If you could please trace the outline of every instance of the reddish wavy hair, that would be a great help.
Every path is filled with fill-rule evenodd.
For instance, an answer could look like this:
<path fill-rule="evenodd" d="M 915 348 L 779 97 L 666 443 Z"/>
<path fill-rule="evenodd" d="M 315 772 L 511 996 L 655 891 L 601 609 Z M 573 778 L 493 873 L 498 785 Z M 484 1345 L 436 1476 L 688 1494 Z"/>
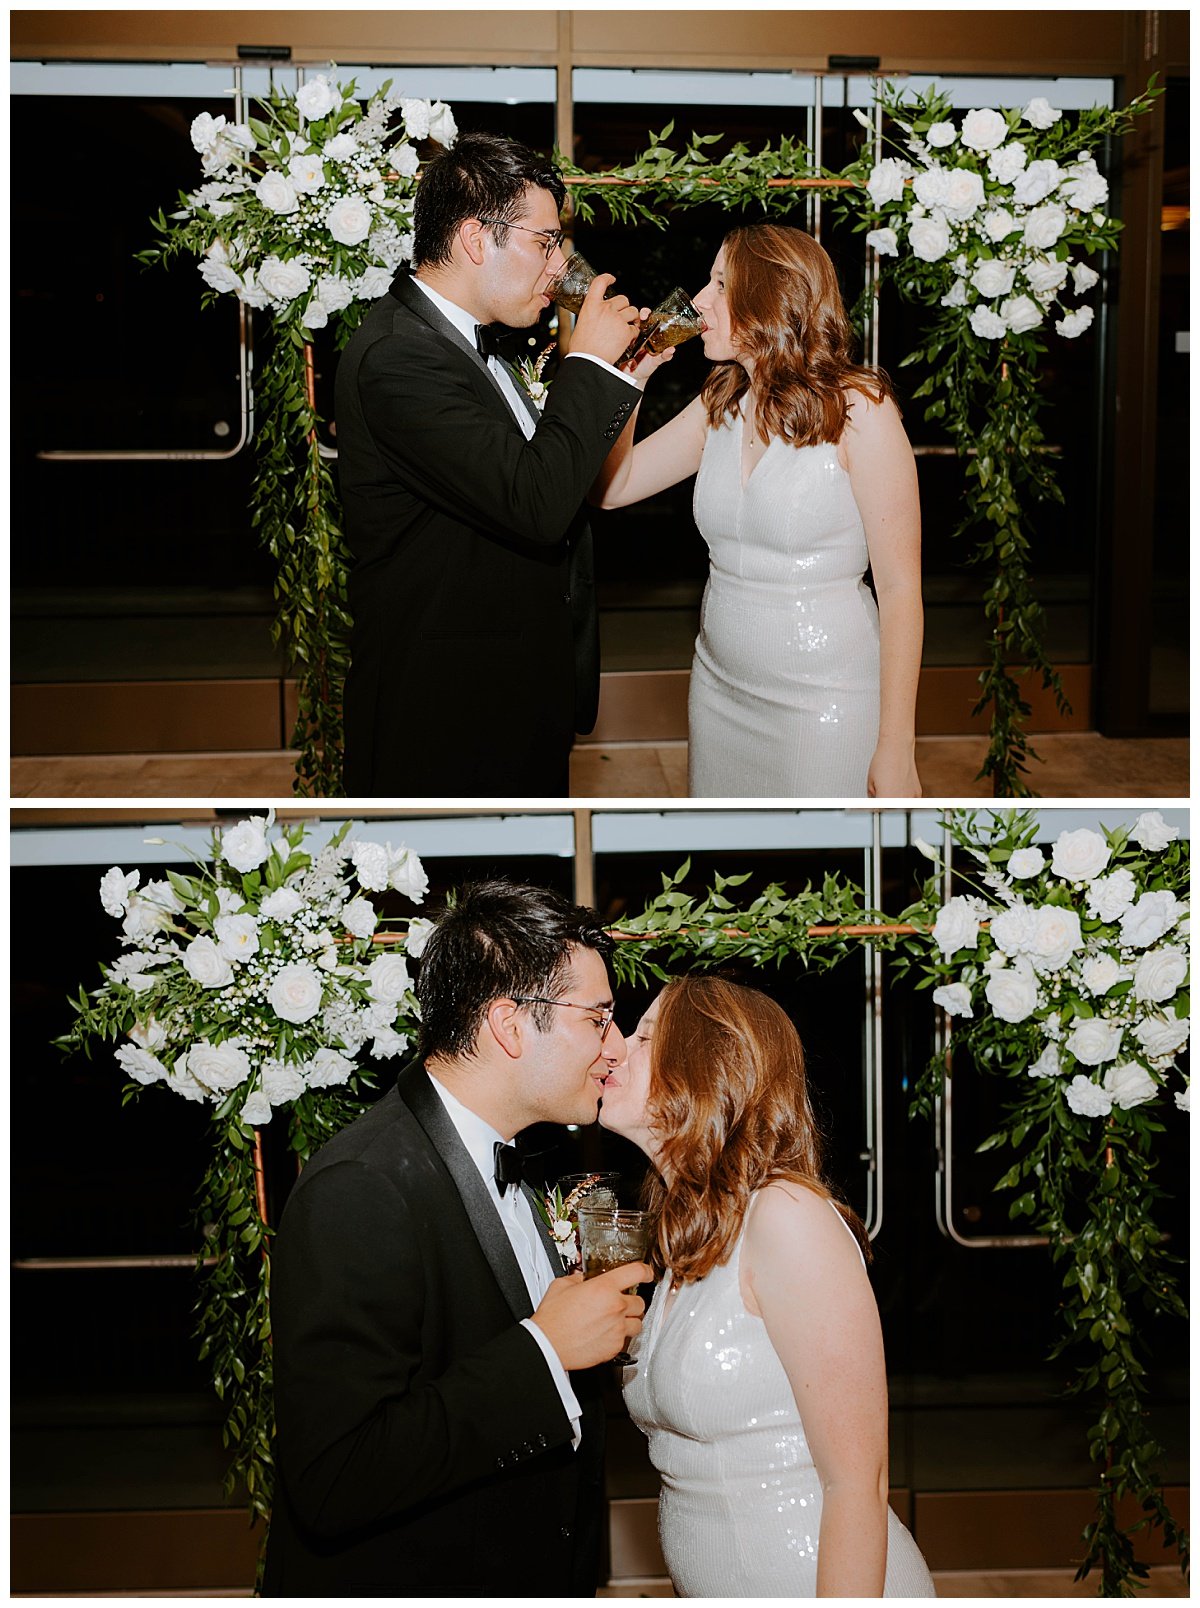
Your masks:
<path fill-rule="evenodd" d="M 765 994 L 713 975 L 675 979 L 664 989 L 651 1047 L 648 1102 L 661 1147 L 656 1171 L 648 1175 L 643 1202 L 656 1218 L 648 1259 L 659 1274 L 670 1268 L 675 1285 L 700 1279 L 728 1260 L 742 1227 L 752 1194 L 774 1178 L 798 1183 L 831 1200 L 851 1228 L 868 1258 L 871 1250 L 861 1222 L 845 1204 L 835 1199 L 823 1176 L 821 1142 L 808 1097 L 803 1046 L 788 1015 Z"/>
<path fill-rule="evenodd" d="M 760 436 L 778 437 L 798 447 L 839 441 L 847 425 L 849 391 L 859 390 L 877 404 L 894 393 L 884 371 L 853 363 L 853 338 L 831 258 L 811 236 L 797 228 L 768 222 L 734 229 L 724 238 L 726 297 L 734 343 L 753 362 L 757 406 L 755 424 Z M 738 417 L 740 400 L 750 385 L 748 371 L 735 359 L 715 365 L 702 390 L 709 425 L 716 428 L 727 415 Z"/>

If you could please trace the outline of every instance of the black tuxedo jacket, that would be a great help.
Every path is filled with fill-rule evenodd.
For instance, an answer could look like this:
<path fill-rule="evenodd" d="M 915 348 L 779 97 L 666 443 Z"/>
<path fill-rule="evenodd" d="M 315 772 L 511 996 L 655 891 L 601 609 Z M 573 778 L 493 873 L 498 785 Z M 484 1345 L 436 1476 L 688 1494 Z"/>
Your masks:
<path fill-rule="evenodd" d="M 353 796 L 559 796 L 568 792 L 566 766 L 573 733 L 593 726 L 600 684 L 591 538 L 582 509 L 586 492 L 638 399 L 636 389 L 586 359 L 562 363 L 533 439 L 527 441 L 485 360 L 402 271 L 353 336 L 339 362 L 336 386 L 338 473 L 353 566 L 348 590 L 353 621 L 352 662 L 344 696 L 346 792 Z"/>
<path fill-rule="evenodd" d="M 582 1444 L 573 1451 L 571 1426 L 537 1342 L 520 1322 L 532 1312 L 527 1288 L 495 1207 L 420 1061 L 413 1061 L 377 1105 L 328 1143 L 306 1166 L 287 1204 L 273 1248 L 271 1289 L 278 1479 L 266 1558 L 264 1594 L 274 1596 L 593 1596 L 597 1584 L 602 1513 L 603 1414 L 594 1374 L 571 1376 L 584 1410 Z M 544 1235 L 552 1268 L 560 1259 Z"/>

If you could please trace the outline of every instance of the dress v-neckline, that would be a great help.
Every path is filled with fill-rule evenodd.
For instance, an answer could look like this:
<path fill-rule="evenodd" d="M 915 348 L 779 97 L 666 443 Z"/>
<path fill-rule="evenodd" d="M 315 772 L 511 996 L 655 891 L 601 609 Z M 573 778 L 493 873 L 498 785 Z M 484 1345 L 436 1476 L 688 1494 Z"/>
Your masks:
<path fill-rule="evenodd" d="M 744 410 L 739 410 L 738 421 L 739 431 L 737 445 L 740 494 L 745 494 L 759 467 L 769 453 L 773 444 L 773 439 L 768 439 L 763 450 L 751 468 L 749 474 L 745 474 L 743 469 L 744 455 L 746 416 Z"/>

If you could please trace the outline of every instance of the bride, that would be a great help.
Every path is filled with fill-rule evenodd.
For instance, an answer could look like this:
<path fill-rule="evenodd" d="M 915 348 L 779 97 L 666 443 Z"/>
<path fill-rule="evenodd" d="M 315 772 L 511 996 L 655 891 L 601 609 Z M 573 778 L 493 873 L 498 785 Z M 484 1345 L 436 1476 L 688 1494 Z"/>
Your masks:
<path fill-rule="evenodd" d="M 658 1525 L 676 1595 L 737 1597 L 934 1596 L 932 1581 L 913 1539 L 888 1506 L 886 1378 L 878 1314 L 865 1268 L 866 1236 L 853 1213 L 833 1200 L 821 1177 L 818 1141 L 806 1093 L 803 1048 L 787 1015 L 762 993 L 706 975 L 668 983 L 641 1020 L 625 1061 L 606 1078 L 600 1122 L 641 1147 L 653 1164 L 647 1203 L 656 1216 L 647 1259 L 661 1276 L 624 1379 L 626 1408 L 645 1434 L 662 1482 Z"/>
<path fill-rule="evenodd" d="M 920 796 L 914 753 L 914 711 L 922 641 L 919 502 L 914 459 L 884 374 L 851 363 L 851 334 L 831 261 L 819 244 L 798 228 L 759 223 L 730 232 L 717 255 L 709 284 L 693 300 L 706 321 L 703 349 L 716 364 L 698 397 L 667 425 L 635 445 L 632 418 L 600 472 L 591 499 L 607 509 L 638 502 L 696 473 L 695 518 L 710 550 L 710 569 L 691 674 L 689 700 L 689 795 L 694 796 Z M 869 562 L 877 603 L 863 577 Z"/>

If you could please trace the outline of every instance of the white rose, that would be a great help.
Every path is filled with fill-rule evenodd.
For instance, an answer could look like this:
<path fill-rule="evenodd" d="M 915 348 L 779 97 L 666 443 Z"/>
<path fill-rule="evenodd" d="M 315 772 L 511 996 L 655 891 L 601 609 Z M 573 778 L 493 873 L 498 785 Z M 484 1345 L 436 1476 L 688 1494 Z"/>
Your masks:
<path fill-rule="evenodd" d="M 355 283 L 355 294 L 358 299 L 373 300 L 387 293 L 394 277 L 392 271 L 385 267 L 373 266 L 366 269 Z"/>
<path fill-rule="evenodd" d="M 258 952 L 259 944 L 257 924 L 253 916 L 245 914 L 218 916 L 215 921 L 214 928 L 220 951 L 225 958 L 232 961 L 244 961 Z"/>
<path fill-rule="evenodd" d="M 1151 1075 L 1137 1063 L 1126 1063 L 1109 1069 L 1104 1078 L 1104 1089 L 1110 1096 L 1114 1104 L 1121 1109 L 1130 1109 L 1154 1099 L 1158 1093 L 1159 1086 Z"/>
<path fill-rule="evenodd" d="M 965 279 L 959 278 L 954 283 L 950 291 L 940 298 L 940 305 L 949 307 L 966 306 L 968 298 Z"/>
<path fill-rule="evenodd" d="M 957 168 L 950 170 L 942 207 L 948 216 L 958 221 L 964 221 L 972 217 L 985 202 L 985 194 L 983 181 L 980 175 L 968 169 Z"/>
<path fill-rule="evenodd" d="M 267 171 L 254 187 L 254 191 L 262 205 L 278 215 L 286 215 L 296 211 L 300 205 L 296 190 L 291 180 L 275 169 Z"/>
<path fill-rule="evenodd" d="M 234 980 L 232 968 L 212 938 L 202 934 L 191 941 L 183 952 L 182 963 L 185 971 L 202 986 L 209 988 L 222 987 Z"/>
<path fill-rule="evenodd" d="M 897 158 L 887 158 L 873 166 L 866 185 L 873 207 L 880 209 L 903 198 L 908 170 L 907 165 Z"/>
<path fill-rule="evenodd" d="M 192 1075 L 188 1068 L 188 1056 L 185 1052 L 177 1057 L 173 1068 L 167 1073 L 166 1084 L 173 1092 L 190 1101 L 203 1102 L 213 1097 Z"/>
<path fill-rule="evenodd" d="M 1044 1078 L 1057 1077 L 1062 1074 L 1062 1069 L 1059 1052 L 1055 1044 L 1048 1044 L 1035 1062 L 1028 1067 L 1028 1075 L 1035 1078 Z"/>
<path fill-rule="evenodd" d="M 1144 894 L 1124 912 L 1121 918 L 1120 938 L 1122 944 L 1128 947 L 1145 948 L 1155 942 L 1173 927 L 1184 909 L 1172 892 L 1161 890 Z"/>
<path fill-rule="evenodd" d="M 291 156 L 288 166 L 290 181 L 298 193 L 314 193 L 324 186 L 326 178 L 320 154 L 314 151 Z"/>
<path fill-rule="evenodd" d="M 1061 110 L 1052 107 L 1046 98 L 1041 96 L 1032 98 L 1022 113 L 1022 119 L 1038 130 L 1047 130 L 1060 120 L 1062 115 Z"/>
<path fill-rule="evenodd" d="M 921 218 L 909 226 L 909 244 L 915 255 L 924 261 L 933 262 L 941 260 L 950 248 L 950 235 L 948 226 L 942 218 Z"/>
<path fill-rule="evenodd" d="M 287 1021 L 298 1024 L 307 1021 L 321 1009 L 322 981 L 316 969 L 306 962 L 293 962 L 283 967 L 275 977 L 267 994 L 268 1001 L 278 1016 Z"/>
<path fill-rule="evenodd" d="M 404 956 L 397 953 L 379 955 L 366 969 L 369 997 L 373 1000 L 382 1003 L 398 1004 L 412 986 Z"/>
<path fill-rule="evenodd" d="M 1003 184 L 1011 184 L 1024 169 L 1027 161 L 1027 154 L 1024 146 L 1017 141 L 1002 146 L 990 152 L 988 158 L 988 168 L 990 176 L 996 181 Z"/>
<path fill-rule="evenodd" d="M 1032 210 L 1026 217 L 1023 230 L 1023 240 L 1033 250 L 1048 250 L 1056 245 L 1066 225 L 1066 213 L 1063 207 L 1055 202 L 1049 202 Z"/>
<path fill-rule="evenodd" d="M 1012 877 L 1022 879 L 1038 875 L 1044 867 L 1045 859 L 1041 850 L 1035 847 L 1027 847 L 1013 852 L 1008 861 L 1007 870 Z"/>
<path fill-rule="evenodd" d="M 1147 851 L 1157 852 L 1166 848 L 1170 842 L 1179 837 L 1179 828 L 1172 826 L 1168 826 L 1160 812 L 1154 811 L 1140 814 L 1129 833 L 1129 838 Z"/>
<path fill-rule="evenodd" d="M 270 851 L 266 838 L 267 819 L 261 817 L 252 817 L 237 823 L 222 834 L 218 852 L 233 868 L 242 873 L 247 873 L 255 869 L 267 859 Z"/>
<path fill-rule="evenodd" d="M 1029 962 L 1022 959 L 1013 966 L 994 971 L 989 978 L 984 991 L 995 1015 L 1008 1022 L 1018 1023 L 1027 1019 L 1038 1006 L 1037 982 Z"/>
<path fill-rule="evenodd" d="M 1133 1030 L 1133 1036 L 1152 1060 L 1160 1061 L 1172 1059 L 1187 1043 L 1190 1033 L 1190 1019 L 1159 1015 L 1145 1017 Z"/>
<path fill-rule="evenodd" d="M 240 275 L 222 257 L 215 257 L 210 253 L 196 266 L 204 282 L 219 293 L 237 292 L 243 287 Z"/>
<path fill-rule="evenodd" d="M 99 888 L 100 900 L 104 909 L 111 917 L 118 918 L 125 915 L 128 903 L 128 895 L 137 887 L 140 880 L 140 874 L 137 870 L 127 874 L 115 866 L 109 869 L 100 880 Z"/>
<path fill-rule="evenodd" d="M 1073 954 L 1083 947 L 1083 939 L 1078 915 L 1074 911 L 1054 905 L 1044 905 L 1036 911 L 1035 926 L 1029 953 L 1037 971 L 1049 973 L 1061 970 Z"/>
<path fill-rule="evenodd" d="M 261 1089 L 273 1107 L 286 1104 L 298 1098 L 306 1092 L 307 1085 L 299 1069 L 293 1064 L 275 1059 L 264 1061 L 261 1070 Z"/>
<path fill-rule="evenodd" d="M 405 946 L 407 955 L 414 959 L 420 958 L 436 925 L 433 921 L 422 918 L 412 918 L 409 922 Z"/>
<path fill-rule="evenodd" d="M 441 101 L 437 101 L 430 107 L 428 132 L 429 137 L 448 147 L 452 145 L 457 136 L 457 126 L 450 107 Z"/>
<path fill-rule="evenodd" d="M 866 245 L 881 255 L 890 255 L 897 256 L 899 252 L 897 235 L 895 229 L 888 227 L 870 230 L 866 237 Z"/>
<path fill-rule="evenodd" d="M 166 1029 L 152 1016 L 146 1022 L 136 1022 L 127 1035 L 140 1047 L 152 1052 L 165 1046 L 167 1039 Z"/>
<path fill-rule="evenodd" d="M 1066 1087 L 1066 1099 L 1071 1110 L 1076 1114 L 1090 1117 L 1107 1116 L 1112 1110 L 1112 1098 L 1107 1092 L 1085 1075 L 1077 1074 Z"/>
<path fill-rule="evenodd" d="M 998 259 L 985 259 L 978 264 L 971 277 L 971 282 L 982 296 L 991 299 L 1008 293 L 1012 288 L 1015 276 L 1015 267 Z"/>
<path fill-rule="evenodd" d="M 1175 1096 L 1175 1103 L 1178 1109 L 1186 1113 L 1190 1113 L 1190 1084 L 1182 1091 L 1176 1091 Z"/>
<path fill-rule="evenodd" d="M 1105 870 L 1111 857 L 1111 849 L 1101 834 L 1085 828 L 1060 833 L 1052 848 L 1051 871 L 1063 880 L 1074 883 L 1090 881 Z"/>
<path fill-rule="evenodd" d="M 168 923 L 168 916 L 158 905 L 136 893 L 131 893 L 122 927 L 123 936 L 132 942 L 141 943 L 163 929 Z"/>
<path fill-rule="evenodd" d="M 354 298 L 354 289 L 351 281 L 339 275 L 325 274 L 317 280 L 315 291 L 317 297 L 329 313 L 341 311 L 351 303 Z"/>
<path fill-rule="evenodd" d="M 402 98 L 400 102 L 401 115 L 407 132 L 412 139 L 421 140 L 429 137 L 431 107 L 429 102 L 421 99 Z"/>
<path fill-rule="evenodd" d="M 314 299 L 308 305 L 303 316 L 303 323 L 309 330 L 323 328 L 328 324 L 328 312 L 319 299 Z"/>
<path fill-rule="evenodd" d="M 1107 201 L 1109 193 L 1108 180 L 1097 170 L 1094 160 L 1069 167 L 1059 189 L 1060 195 L 1071 205 L 1081 211 L 1089 212 Z"/>
<path fill-rule="evenodd" d="M 1093 1066 L 1115 1059 L 1119 1053 L 1123 1031 L 1121 1023 L 1098 1017 L 1079 1019 L 1073 1027 L 1066 1040 L 1066 1048 L 1083 1064 Z"/>
<path fill-rule="evenodd" d="M 167 1069 L 149 1050 L 133 1045 L 122 1045 L 115 1052 L 116 1060 L 123 1069 L 140 1084 L 147 1085 L 163 1080 L 167 1077 Z"/>
<path fill-rule="evenodd" d="M 286 887 L 282 887 L 271 892 L 262 899 L 260 906 L 261 916 L 285 922 L 304 908 L 304 900 L 296 890 Z"/>
<path fill-rule="evenodd" d="M 204 1087 L 214 1093 L 223 1092 L 237 1087 L 250 1078 L 253 1069 L 243 1048 L 229 1041 L 219 1044 L 213 1044 L 202 1041 L 192 1045 L 187 1052 L 187 1067 L 192 1077 Z"/>
<path fill-rule="evenodd" d="M 963 120 L 961 138 L 964 145 L 973 150 L 981 152 L 990 151 L 1003 143 L 1008 133 L 1008 126 L 1004 117 L 994 110 L 989 109 L 969 110 Z"/>
<path fill-rule="evenodd" d="M 1091 995 L 1104 995 L 1119 982 L 1129 979 L 1132 975 L 1128 969 L 1123 967 L 1109 954 L 1103 953 L 1089 956 L 1082 965 L 1081 974 L 1083 985 Z"/>
<path fill-rule="evenodd" d="M 939 909 L 932 932 L 933 940 L 945 959 L 949 959 L 961 949 L 977 949 L 979 929 L 979 915 L 974 901 L 962 896 L 954 896 Z"/>
<path fill-rule="evenodd" d="M 952 1016 L 973 1017 L 972 1000 L 969 987 L 962 983 L 954 983 L 936 988 L 932 995 L 933 1002 Z"/>
<path fill-rule="evenodd" d="M 258 283 L 273 300 L 285 303 L 293 301 L 307 290 L 311 282 L 311 273 L 304 264 L 294 259 L 285 261 L 272 254 L 266 258 L 259 268 L 257 276 Z"/>
<path fill-rule="evenodd" d="M 999 310 L 1011 331 L 1016 334 L 1026 333 L 1040 326 L 1043 320 L 1042 310 L 1032 298 L 1022 295 L 1003 301 Z"/>
<path fill-rule="evenodd" d="M 166 879 L 145 884 L 140 896 L 167 913 L 178 914 L 184 910 L 184 903 L 172 884 Z"/>
<path fill-rule="evenodd" d="M 366 239 L 371 231 L 373 214 L 370 206 L 360 198 L 350 194 L 340 198 L 329 211 L 326 221 L 327 230 L 334 240 L 344 245 L 354 245 Z"/>
<path fill-rule="evenodd" d="M 927 132 L 926 137 L 929 144 L 936 148 L 943 148 L 952 144 L 957 137 L 957 131 L 953 122 L 943 121 L 932 125 Z"/>
<path fill-rule="evenodd" d="M 1125 868 L 1121 868 L 1093 881 L 1087 890 L 1086 905 L 1087 913 L 1094 918 L 1106 922 L 1112 922 L 1121 918 L 1132 904 L 1136 893 L 1136 885 L 1132 872 Z"/>
<path fill-rule="evenodd" d="M 1144 953 L 1138 960 L 1134 973 L 1133 993 L 1138 1000 L 1151 1003 L 1162 1003 L 1172 998 L 1181 986 L 1188 972 L 1188 955 L 1182 948 L 1166 947 Z"/>
<path fill-rule="evenodd" d="M 1017 176 L 1013 186 L 1013 197 L 1019 203 L 1026 206 L 1035 206 L 1054 191 L 1061 179 L 1061 171 L 1056 161 L 1045 159 L 1032 162 Z"/>
<path fill-rule="evenodd" d="M 390 887 L 417 903 L 422 902 L 429 886 L 428 877 L 418 856 L 401 844 L 398 851 L 390 851 L 389 878 Z"/>
<path fill-rule="evenodd" d="M 419 165 L 419 159 L 413 145 L 407 142 L 402 142 L 391 149 L 388 153 L 388 160 L 394 170 L 402 177 L 412 177 L 416 175 Z"/>
<path fill-rule="evenodd" d="M 305 1067 L 308 1086 L 312 1088 L 343 1085 L 355 1069 L 354 1061 L 330 1048 L 326 1047 L 318 1050 Z"/>
<path fill-rule="evenodd" d="M 271 1121 L 272 1109 L 268 1096 L 260 1090 L 255 1090 L 248 1097 L 241 1108 L 240 1117 L 243 1124 L 254 1127 L 262 1126 Z"/>
<path fill-rule="evenodd" d="M 297 91 L 295 100 L 298 111 L 307 119 L 315 121 L 324 117 L 339 104 L 340 97 L 323 74 L 307 81 Z"/>
<path fill-rule="evenodd" d="M 1038 258 L 1025 264 L 1022 269 L 1023 276 L 1039 298 L 1048 298 L 1065 284 L 1068 274 L 1067 263 L 1054 259 Z"/>
<path fill-rule="evenodd" d="M 270 295 L 259 283 L 254 269 L 250 268 L 246 271 L 242 285 L 238 293 L 239 300 L 245 305 L 255 309 L 261 309 L 270 305 Z"/>
<path fill-rule="evenodd" d="M 1011 212 L 1004 208 L 993 207 L 986 212 L 980 221 L 983 234 L 989 239 L 995 242 L 1002 241 L 1015 232 L 1018 227 L 1017 223 Z"/>
<path fill-rule="evenodd" d="M 974 333 L 981 338 L 997 340 L 1003 338 L 1009 329 L 1004 319 L 991 309 L 980 305 L 974 309 L 970 316 L 969 322 Z"/>
<path fill-rule="evenodd" d="M 367 899 L 357 898 L 344 906 L 341 915 L 342 923 L 354 937 L 362 939 L 371 937 L 376 928 L 378 919 L 375 909 Z"/>
<path fill-rule="evenodd" d="M 1085 264 L 1079 263 L 1071 266 L 1071 273 L 1076 293 L 1083 294 L 1098 282 L 1099 276 L 1097 272 Z"/>
<path fill-rule="evenodd" d="M 406 1049 L 409 1041 L 407 1036 L 396 1032 L 390 1027 L 376 1029 L 372 1044 L 371 1053 L 377 1059 L 392 1058 Z"/>

